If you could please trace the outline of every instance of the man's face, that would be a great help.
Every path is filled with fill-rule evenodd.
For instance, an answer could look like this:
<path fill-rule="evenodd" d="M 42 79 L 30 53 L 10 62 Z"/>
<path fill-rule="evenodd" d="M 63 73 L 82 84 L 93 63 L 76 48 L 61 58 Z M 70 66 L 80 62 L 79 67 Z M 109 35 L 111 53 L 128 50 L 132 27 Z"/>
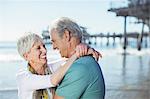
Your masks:
<path fill-rule="evenodd" d="M 55 49 L 59 50 L 59 54 L 60 53 L 62 57 L 68 57 L 67 48 L 67 43 L 64 36 L 62 37 L 60 37 L 56 30 L 52 30 L 54 31 L 51 31 L 50 36 L 51 34 L 51 39 L 53 47 L 53 49 Z"/>

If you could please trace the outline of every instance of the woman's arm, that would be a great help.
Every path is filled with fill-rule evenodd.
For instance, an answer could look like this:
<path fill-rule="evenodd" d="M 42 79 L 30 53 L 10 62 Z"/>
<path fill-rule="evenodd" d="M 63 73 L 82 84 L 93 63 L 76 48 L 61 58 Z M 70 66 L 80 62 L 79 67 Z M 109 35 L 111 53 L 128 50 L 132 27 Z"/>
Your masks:
<path fill-rule="evenodd" d="M 92 48 L 91 48 L 85 44 L 81 43 L 82 44 L 79 44 L 76 48 L 75 52 L 73 52 L 74 54 L 68 59 L 67 63 L 64 64 L 64 66 L 60 66 L 56 71 L 56 72 L 52 74 L 51 79 L 51 83 L 56 86 L 57 85 L 58 85 L 60 81 L 61 81 L 65 74 L 72 64 L 77 58 L 78 56 L 78 58 L 85 55 L 92 55 L 95 59 L 96 60 L 98 61 L 99 57 L 102 57 L 102 55 L 97 51 Z"/>
<path fill-rule="evenodd" d="M 17 81 L 18 86 L 20 90 L 28 90 L 26 91 L 33 90 L 42 89 L 52 87 L 54 87 L 59 84 L 59 83 L 62 79 L 67 71 L 71 65 L 77 58 L 75 54 L 73 55 L 72 55 L 64 65 L 59 67 L 53 74 L 49 75 L 39 75 L 33 74 L 25 70 L 21 71 L 18 72 L 17 75 L 16 79 Z"/>
<path fill-rule="evenodd" d="M 95 59 L 97 62 L 100 56 L 102 59 L 102 54 L 94 49 L 95 48 L 92 48 L 86 44 L 82 43 L 80 43 L 76 48 L 74 54 L 76 51 L 77 57 L 80 57 L 86 55 L 92 55 Z"/>
<path fill-rule="evenodd" d="M 51 79 L 51 75 L 41 75 L 33 74 L 26 70 L 22 70 L 18 72 L 16 76 L 16 79 L 19 90 L 28 91 L 40 89 L 50 88 L 51 87 L 56 87 L 51 83 L 50 79 L 51 81 L 50 77 Z"/>
<path fill-rule="evenodd" d="M 54 86 L 58 85 L 60 81 L 61 81 L 65 74 L 72 64 L 77 58 L 76 54 L 75 54 L 71 56 L 64 65 L 59 67 L 56 71 L 56 72 L 51 75 L 51 82 Z"/>
<path fill-rule="evenodd" d="M 62 66 L 62 64 L 65 64 L 67 60 L 67 58 L 62 58 L 57 60 L 49 62 L 48 61 L 48 66 L 50 69 L 53 74 L 58 68 Z"/>
<path fill-rule="evenodd" d="M 58 85 L 60 81 L 61 81 L 65 74 L 72 64 L 77 58 L 78 56 L 78 58 L 85 55 L 91 55 L 96 59 L 94 60 L 98 61 L 99 57 L 102 57 L 100 53 L 92 48 L 89 47 L 85 44 L 81 44 L 83 43 L 79 44 L 76 48 L 75 52 L 72 52 L 75 54 L 70 57 L 72 58 L 69 58 L 66 64 L 63 65 L 65 66 L 59 66 L 59 67 L 56 71 L 56 72 L 52 74 L 51 79 L 51 83 L 56 86 L 57 85 Z"/>

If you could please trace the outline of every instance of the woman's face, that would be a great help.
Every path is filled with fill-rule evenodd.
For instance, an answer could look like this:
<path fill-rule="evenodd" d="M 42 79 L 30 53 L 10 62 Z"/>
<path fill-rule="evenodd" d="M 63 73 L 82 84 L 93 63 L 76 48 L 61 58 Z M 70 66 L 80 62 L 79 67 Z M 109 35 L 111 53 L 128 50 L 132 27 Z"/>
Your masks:
<path fill-rule="evenodd" d="M 45 65 L 47 62 L 47 56 L 46 58 L 47 51 L 44 44 L 42 43 L 44 42 L 39 41 L 37 42 L 35 42 L 30 50 L 27 54 L 27 60 L 30 64 Z"/>

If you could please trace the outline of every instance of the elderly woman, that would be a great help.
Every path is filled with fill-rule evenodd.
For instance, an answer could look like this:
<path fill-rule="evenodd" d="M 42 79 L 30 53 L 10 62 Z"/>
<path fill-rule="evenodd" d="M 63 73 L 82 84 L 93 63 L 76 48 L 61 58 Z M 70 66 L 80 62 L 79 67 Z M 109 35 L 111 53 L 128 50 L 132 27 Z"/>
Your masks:
<path fill-rule="evenodd" d="M 18 93 L 19 99 L 52 99 L 52 95 L 50 89 L 52 87 L 56 87 L 62 79 L 64 76 L 66 72 L 74 61 L 79 57 L 83 55 L 93 54 L 97 58 L 99 57 L 99 53 L 96 51 L 95 51 L 92 49 L 87 50 L 87 47 L 82 44 L 83 45 L 78 46 L 76 52 L 72 52 L 75 53 L 68 59 L 64 65 L 60 65 L 66 60 L 58 61 L 60 62 L 55 62 L 51 64 L 47 64 L 47 56 L 46 58 L 47 51 L 43 42 L 42 38 L 35 34 L 28 34 L 28 35 L 21 37 L 18 41 L 17 45 L 19 54 L 28 62 L 27 68 L 28 69 L 19 71 L 17 75 Z"/>

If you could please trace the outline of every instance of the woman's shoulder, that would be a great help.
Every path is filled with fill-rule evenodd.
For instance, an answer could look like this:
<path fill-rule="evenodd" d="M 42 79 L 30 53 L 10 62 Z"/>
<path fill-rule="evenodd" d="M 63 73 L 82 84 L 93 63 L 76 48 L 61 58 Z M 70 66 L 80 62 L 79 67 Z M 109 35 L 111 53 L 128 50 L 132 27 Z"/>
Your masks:
<path fill-rule="evenodd" d="M 21 69 L 16 73 L 16 77 L 17 79 L 21 79 L 25 76 L 29 75 L 31 73 L 26 69 L 23 68 Z"/>

